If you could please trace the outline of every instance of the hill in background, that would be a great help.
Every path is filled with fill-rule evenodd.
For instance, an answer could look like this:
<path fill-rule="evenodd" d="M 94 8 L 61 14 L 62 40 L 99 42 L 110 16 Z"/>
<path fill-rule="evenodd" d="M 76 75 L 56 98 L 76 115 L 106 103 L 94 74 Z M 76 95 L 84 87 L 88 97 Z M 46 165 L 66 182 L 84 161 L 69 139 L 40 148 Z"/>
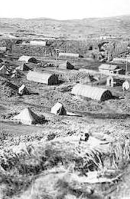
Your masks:
<path fill-rule="evenodd" d="M 84 39 L 96 37 L 98 38 L 101 35 L 110 35 L 113 37 L 129 37 L 130 35 L 130 16 L 117 16 L 119 17 L 103 18 L 93 18 L 78 20 L 57 20 L 45 18 L 29 19 L 22 19 L 18 18 L 16 19 L 12 19 L 4 18 L 0 19 L 0 32 L 8 32 L 27 33 L 43 34 L 44 36 L 57 37 L 63 37 L 69 39 Z"/>

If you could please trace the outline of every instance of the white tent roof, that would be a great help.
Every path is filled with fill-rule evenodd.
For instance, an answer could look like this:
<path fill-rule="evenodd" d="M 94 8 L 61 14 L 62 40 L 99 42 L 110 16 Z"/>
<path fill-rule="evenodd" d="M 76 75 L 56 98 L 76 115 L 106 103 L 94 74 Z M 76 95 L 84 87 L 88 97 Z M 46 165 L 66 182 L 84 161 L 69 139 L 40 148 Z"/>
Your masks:
<path fill-rule="evenodd" d="M 117 65 L 105 64 L 101 64 L 99 67 L 99 69 L 106 70 L 114 70 L 118 68 L 118 66 Z"/>
<path fill-rule="evenodd" d="M 31 110 L 30 108 L 26 108 L 23 110 L 17 115 L 12 118 L 14 120 L 22 123 L 25 124 L 29 125 L 34 124 L 38 121 L 38 118 L 41 118 L 32 111 Z"/>
<path fill-rule="evenodd" d="M 37 60 L 34 57 L 31 57 L 31 56 L 25 56 L 24 54 L 23 56 L 19 57 L 18 61 L 25 62 L 25 63 L 28 63 L 29 61 L 33 59 L 33 60 Z M 31 62 L 32 62 L 32 61 Z M 34 61 L 33 61 L 34 62 Z"/>

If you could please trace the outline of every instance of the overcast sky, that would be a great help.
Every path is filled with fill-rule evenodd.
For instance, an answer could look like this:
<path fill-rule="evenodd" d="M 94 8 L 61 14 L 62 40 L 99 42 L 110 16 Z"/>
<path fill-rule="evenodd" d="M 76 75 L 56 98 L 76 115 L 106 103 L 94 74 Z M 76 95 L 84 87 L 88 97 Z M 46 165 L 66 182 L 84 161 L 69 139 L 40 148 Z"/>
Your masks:
<path fill-rule="evenodd" d="M 93 17 L 106 17 L 122 15 L 126 15 L 130 14 L 130 0 L 0 0 L 0 18 L 4 17 L 8 17 L 15 18 L 15 17 L 22 18 L 33 18 L 42 17 L 58 19 L 79 19 Z"/>

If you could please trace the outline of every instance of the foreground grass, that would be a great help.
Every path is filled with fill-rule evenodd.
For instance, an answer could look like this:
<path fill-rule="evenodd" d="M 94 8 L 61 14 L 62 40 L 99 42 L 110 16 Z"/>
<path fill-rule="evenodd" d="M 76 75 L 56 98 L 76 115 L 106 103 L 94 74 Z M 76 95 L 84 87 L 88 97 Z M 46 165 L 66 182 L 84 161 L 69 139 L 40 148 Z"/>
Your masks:
<path fill-rule="evenodd" d="M 0 150 L 0 199 L 7 199 L 11 198 L 18 199 L 26 198 L 30 199 L 41 198 L 57 199 L 63 198 L 67 199 L 72 198 L 93 198 L 97 199 L 106 198 L 112 190 L 116 187 L 119 180 L 118 176 L 127 165 L 129 161 L 130 151 L 130 143 L 129 139 L 124 139 L 121 137 L 118 141 L 113 139 L 113 142 L 101 142 L 92 138 L 90 142 L 80 141 L 81 135 L 77 136 L 72 135 L 63 138 L 61 137 L 57 138 L 53 132 L 51 135 L 45 137 L 39 136 L 29 137 L 22 141 L 17 142 L 12 139 L 10 146 L 3 146 Z M 89 173 L 94 176 L 94 180 L 98 178 L 100 180 L 101 178 L 107 180 L 104 185 L 105 180 L 99 184 L 86 181 Z M 2 134 L 1 140 L 8 142 L 7 134 Z"/>

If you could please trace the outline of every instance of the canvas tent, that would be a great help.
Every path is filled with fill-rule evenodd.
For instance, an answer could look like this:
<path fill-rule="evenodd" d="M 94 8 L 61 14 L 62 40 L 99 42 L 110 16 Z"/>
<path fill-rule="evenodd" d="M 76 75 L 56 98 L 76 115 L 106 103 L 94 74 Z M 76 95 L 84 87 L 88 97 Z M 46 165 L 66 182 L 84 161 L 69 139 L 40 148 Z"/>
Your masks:
<path fill-rule="evenodd" d="M 18 90 L 18 92 L 20 95 L 29 94 L 29 92 L 25 85 L 23 84 Z"/>
<path fill-rule="evenodd" d="M 18 91 L 18 87 L 14 84 L 10 83 L 12 82 L 7 81 L 3 81 L 2 84 L 2 92 L 4 96 L 11 97 L 15 95 L 16 96 Z"/>
<path fill-rule="evenodd" d="M 66 62 L 59 64 L 59 69 L 74 69 L 74 67 L 70 62 L 66 61 Z"/>
<path fill-rule="evenodd" d="M 51 109 L 51 113 L 52 113 L 56 115 L 66 115 L 66 111 L 64 107 L 61 103 L 57 102 Z"/>
<path fill-rule="evenodd" d="M 25 55 L 22 56 L 17 60 L 22 62 L 29 63 L 27 62 L 37 63 L 37 61 L 34 57 L 28 56 L 23 56 Z"/>
<path fill-rule="evenodd" d="M 33 71 L 29 71 L 27 75 L 27 80 L 28 80 L 41 83 L 49 85 L 54 85 L 58 84 L 58 76 L 54 74 L 46 73 L 42 73 Z"/>
<path fill-rule="evenodd" d="M 88 98 L 93 99 L 99 101 L 104 101 L 112 98 L 112 94 L 109 90 L 102 88 L 90 86 L 81 84 L 78 84 L 74 86 L 71 92 L 72 94 L 84 97 L 84 98 Z"/>
<path fill-rule="evenodd" d="M 40 123 L 44 123 L 42 122 L 46 119 L 45 118 L 44 116 L 41 117 L 37 115 L 29 108 L 25 108 L 25 109 L 21 111 L 18 115 L 16 115 L 11 119 L 14 121 L 28 125 Z"/>
<path fill-rule="evenodd" d="M 4 64 L 0 69 L 0 74 L 8 74 L 7 68 Z"/>

